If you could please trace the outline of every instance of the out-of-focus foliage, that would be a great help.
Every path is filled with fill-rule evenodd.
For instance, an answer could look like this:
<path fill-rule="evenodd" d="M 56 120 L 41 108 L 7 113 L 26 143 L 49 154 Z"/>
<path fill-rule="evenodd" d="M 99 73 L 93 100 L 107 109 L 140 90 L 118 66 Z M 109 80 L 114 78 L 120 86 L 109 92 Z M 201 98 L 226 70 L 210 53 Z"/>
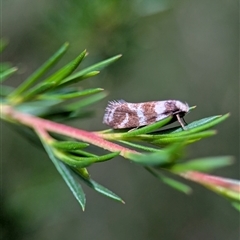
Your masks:
<path fill-rule="evenodd" d="M 218 136 L 193 145 L 188 153 L 190 157 L 197 156 L 223 155 L 228 154 L 235 156 L 235 167 L 217 171 L 217 173 L 229 177 L 239 178 L 239 85 L 239 9 L 237 0 L 221 1 L 216 0 L 206 1 L 121 1 L 126 9 L 133 9 L 127 12 L 112 8 L 124 25 L 112 24 L 110 30 L 103 31 L 104 27 L 93 27 L 94 31 L 89 29 L 90 25 L 77 21 L 78 13 L 84 14 L 84 20 L 92 19 L 89 11 L 80 11 L 95 1 L 49 1 L 12 0 L 2 2 L 2 35 L 9 39 L 10 44 L 3 55 L 3 60 L 14 63 L 19 68 L 17 80 L 10 77 L 10 84 L 16 86 L 52 54 L 64 41 L 71 42 L 72 57 L 80 50 L 87 48 L 90 53 L 89 62 L 93 63 L 108 56 L 112 56 L 121 53 L 125 54 L 119 63 L 110 68 L 111 74 L 101 74 L 94 83 L 111 91 L 109 99 L 123 99 L 135 102 L 176 98 L 197 106 L 197 110 L 187 116 L 185 121 L 190 122 L 203 117 L 230 112 L 231 116 L 218 130 Z M 195 193 L 189 198 L 155 181 L 133 165 L 118 160 L 104 164 L 96 170 L 94 165 L 91 170 L 96 179 L 111 189 L 116 189 L 128 204 L 122 206 L 110 200 L 106 205 L 106 199 L 87 189 L 88 205 L 88 214 L 79 214 L 79 206 L 69 193 L 50 163 L 45 160 L 47 156 L 34 148 L 28 151 L 29 143 L 24 141 L 4 124 L 1 130 L 2 159 L 3 175 L 2 193 L 3 197 L 2 225 L 10 239 L 79 239 L 79 235 L 83 239 L 126 239 L 130 236 L 140 239 L 185 239 L 189 237 L 224 240 L 229 239 L 237 239 L 239 235 L 239 215 L 221 199 L 213 194 L 208 196 L 205 190 L 194 185 Z M 95 117 L 89 120 L 74 123 L 82 126 L 86 129 L 103 129 L 101 122 L 106 101 L 93 107 L 97 109 Z M 110 14 L 106 14 L 95 14 L 106 20 Z M 156 8 L 155 2 L 162 3 L 165 8 Z M 101 8 L 92 7 L 91 11 L 98 12 Z M 107 1 L 99 1 L 103 7 L 104 3 L 115 5 Z M 88 87 L 96 87 L 89 79 Z M 110 178 L 123 180 L 109 182 Z M 84 3 L 79 9 L 74 5 Z M 92 225 L 98 230 L 93 232 Z"/>
<path fill-rule="evenodd" d="M 88 169 L 92 164 L 108 161 L 119 155 L 146 167 L 153 175 L 158 177 L 160 173 L 156 174 L 152 168 L 156 168 L 160 171 L 167 170 L 174 174 L 180 175 L 193 171 L 208 171 L 232 164 L 231 157 L 207 158 L 208 165 L 205 160 L 193 160 L 178 163 L 183 156 L 183 150 L 185 146 L 207 137 L 213 136 L 216 132 L 207 130 L 224 120 L 229 116 L 215 116 L 199 120 L 184 126 L 162 130 L 160 128 L 174 121 L 174 113 L 153 124 L 137 129 L 115 131 L 111 129 L 99 132 L 84 131 L 51 121 L 53 113 L 57 119 L 68 121 L 74 118 L 82 119 L 86 110 L 81 108 L 82 104 L 80 99 L 74 105 L 80 104 L 77 109 L 69 107 L 68 101 L 88 96 L 83 100 L 86 108 L 95 101 L 97 94 L 103 92 L 102 88 L 81 89 L 73 85 L 98 74 L 100 70 L 119 59 L 121 55 L 116 56 L 100 62 L 79 71 L 74 72 L 82 62 L 87 54 L 85 50 L 64 66 L 44 79 L 40 80 L 62 57 L 68 49 L 68 44 L 64 44 L 58 51 L 33 73 L 19 86 L 8 93 L 2 95 L 0 110 L 2 119 L 11 123 L 15 123 L 25 137 L 29 139 L 29 133 L 25 134 L 25 126 L 30 127 L 38 136 L 32 135 L 35 142 L 41 141 L 43 146 L 49 157 L 79 203 L 84 211 L 86 202 L 85 194 L 81 186 L 75 179 L 71 173 L 71 169 L 91 187 L 95 190 L 115 200 L 124 202 L 119 196 L 91 179 Z M 166 177 L 160 178 L 165 183 L 185 193 L 189 193 L 190 187 L 169 177 L 167 182 Z M 224 186 L 229 193 L 231 202 L 238 203 L 236 195 L 239 191 L 236 187 L 237 183 L 232 186 Z M 89 145 L 112 152 L 106 154 L 98 155 L 88 149 Z M 9 77 L 14 71 L 10 68 L 1 73 L 1 79 Z M 220 187 L 226 182 L 225 178 L 220 178 Z M 204 180 L 215 189 L 214 183 Z M 155 146 L 154 148 L 145 146 L 145 143 Z M 1 88 L 5 89 L 10 87 L 1 84 Z M 132 147 L 128 148 L 121 146 L 122 143 Z M 62 135 L 56 138 L 50 134 Z M 106 140 L 116 141 L 118 145 Z M 190 111 L 196 107 L 189 107 Z M 1 45 L 5 45 L 3 40 Z"/>

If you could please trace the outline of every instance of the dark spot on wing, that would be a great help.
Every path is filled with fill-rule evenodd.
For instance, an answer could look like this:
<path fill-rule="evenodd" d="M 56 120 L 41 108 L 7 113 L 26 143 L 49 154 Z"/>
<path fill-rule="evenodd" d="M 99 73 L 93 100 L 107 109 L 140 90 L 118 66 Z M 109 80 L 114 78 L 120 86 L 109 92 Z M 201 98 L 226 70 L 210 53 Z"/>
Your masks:
<path fill-rule="evenodd" d="M 155 111 L 155 106 L 156 102 L 145 102 L 147 103 L 143 103 L 141 109 L 142 107 L 143 116 L 144 114 L 146 123 L 145 125 L 148 125 L 152 123 L 156 122 L 157 117 L 157 113 Z"/>

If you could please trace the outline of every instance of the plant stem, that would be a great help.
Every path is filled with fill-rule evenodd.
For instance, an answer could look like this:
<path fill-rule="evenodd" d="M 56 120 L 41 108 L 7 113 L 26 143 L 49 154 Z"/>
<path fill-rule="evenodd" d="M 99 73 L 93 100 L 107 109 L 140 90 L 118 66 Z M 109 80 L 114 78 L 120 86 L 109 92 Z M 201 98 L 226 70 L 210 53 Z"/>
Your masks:
<path fill-rule="evenodd" d="M 204 173 L 193 171 L 189 171 L 184 173 L 178 174 L 181 176 L 185 178 L 199 183 L 208 186 L 212 185 L 213 186 L 217 186 L 231 190 L 235 192 L 240 192 L 240 186 L 239 181 L 234 180 L 216 176 L 210 175 Z"/>
<path fill-rule="evenodd" d="M 22 113 L 16 110 L 12 107 L 8 105 L 0 105 L 0 112 L 1 118 L 9 121 L 16 121 L 33 129 L 38 133 L 46 131 L 52 132 L 60 134 L 67 136 L 89 143 L 107 150 L 113 152 L 120 151 L 120 156 L 127 157 L 129 153 L 141 154 L 139 152 L 132 150 L 114 143 L 105 140 L 94 133 L 64 125 L 59 123 L 54 122 L 34 116 L 28 114 Z"/>

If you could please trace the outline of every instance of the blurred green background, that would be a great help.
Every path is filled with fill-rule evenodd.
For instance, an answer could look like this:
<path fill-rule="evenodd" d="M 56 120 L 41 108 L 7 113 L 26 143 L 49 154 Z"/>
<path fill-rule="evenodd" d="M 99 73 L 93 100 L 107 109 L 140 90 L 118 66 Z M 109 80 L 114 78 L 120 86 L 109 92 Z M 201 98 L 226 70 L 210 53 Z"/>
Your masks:
<path fill-rule="evenodd" d="M 71 48 L 66 57 L 59 66 L 65 63 L 86 48 L 90 54 L 83 66 L 88 65 L 120 53 L 124 56 L 96 77 L 84 82 L 84 87 L 104 87 L 109 93 L 108 97 L 92 107 L 97 110 L 94 118 L 82 121 L 75 121 L 70 124 L 89 130 L 100 130 L 106 127 L 101 123 L 104 110 L 108 100 L 119 99 L 135 102 L 171 99 L 177 99 L 188 102 L 190 106 L 197 105 L 197 109 L 184 118 L 189 122 L 205 117 L 230 112 L 232 117 L 217 127 L 218 135 L 188 147 L 187 158 L 223 155 L 233 155 L 236 161 L 234 166 L 216 171 L 213 174 L 239 179 L 239 18 L 238 1 L 206 0 L 201 1 L 135 0 L 131 1 L 121 0 L 63 1 L 51 0 L 45 1 L 9 0 L 2 2 L 2 36 L 9 39 L 9 45 L 1 60 L 11 62 L 19 68 L 18 74 L 11 78 L 8 83 L 13 86 L 19 84 L 65 42 L 70 41 Z M 180 240 L 201 239 L 234 240 L 239 239 L 239 214 L 225 200 L 195 184 L 189 183 L 194 189 L 192 196 L 187 196 L 164 185 L 142 168 L 121 158 L 89 167 L 93 179 L 119 194 L 127 203 L 122 205 L 107 198 L 84 186 L 87 197 L 87 209 L 84 213 L 45 153 L 31 145 L 6 124 L 1 122 L 1 158 L 2 172 L 1 197 L 2 201 L 1 216 L 1 230 L 3 239 L 39 240 L 44 239 L 96 239 L 100 240 L 111 239 L 117 240 L 128 239 L 176 239 Z"/>

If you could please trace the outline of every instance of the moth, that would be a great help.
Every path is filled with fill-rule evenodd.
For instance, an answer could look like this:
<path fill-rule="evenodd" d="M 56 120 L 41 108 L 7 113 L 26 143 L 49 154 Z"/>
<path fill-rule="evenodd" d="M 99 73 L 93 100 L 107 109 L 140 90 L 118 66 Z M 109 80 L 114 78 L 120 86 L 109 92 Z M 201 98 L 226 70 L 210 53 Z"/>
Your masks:
<path fill-rule="evenodd" d="M 171 122 L 178 121 L 183 129 L 185 129 L 185 122 L 183 118 L 189 111 L 189 107 L 188 104 L 177 100 L 173 100 L 155 101 L 139 103 L 130 103 L 123 100 L 118 100 L 116 101 L 109 101 L 108 105 L 107 105 L 103 119 L 103 123 L 109 126 L 114 129 L 137 128 L 143 126 L 149 125 L 156 122 L 161 120 L 169 116 L 174 116 Z"/>

